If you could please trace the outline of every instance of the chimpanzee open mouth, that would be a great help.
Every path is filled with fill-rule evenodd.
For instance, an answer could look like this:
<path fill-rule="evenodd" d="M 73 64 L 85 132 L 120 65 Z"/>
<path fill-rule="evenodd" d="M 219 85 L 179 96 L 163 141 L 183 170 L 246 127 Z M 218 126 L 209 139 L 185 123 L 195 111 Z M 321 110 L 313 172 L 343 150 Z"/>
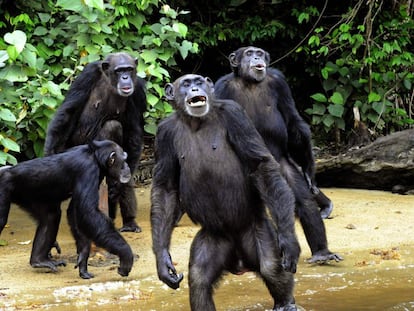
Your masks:
<path fill-rule="evenodd" d="M 131 91 L 131 87 L 125 87 L 121 88 L 124 93 L 130 93 Z"/>
<path fill-rule="evenodd" d="M 192 107 L 200 107 L 205 105 L 206 103 L 206 97 L 204 96 L 195 96 L 191 98 L 186 102 Z"/>
<path fill-rule="evenodd" d="M 254 69 L 255 69 L 259 71 L 262 71 L 266 69 L 266 68 L 265 64 L 256 64 L 254 67 L 253 65 Z"/>

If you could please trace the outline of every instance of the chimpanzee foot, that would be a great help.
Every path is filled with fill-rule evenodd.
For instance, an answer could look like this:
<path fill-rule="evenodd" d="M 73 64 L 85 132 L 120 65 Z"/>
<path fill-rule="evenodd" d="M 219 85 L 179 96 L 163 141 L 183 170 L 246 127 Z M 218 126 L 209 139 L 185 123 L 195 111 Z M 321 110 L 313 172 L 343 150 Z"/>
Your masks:
<path fill-rule="evenodd" d="M 89 271 L 79 271 L 79 276 L 84 279 L 89 279 L 94 278 L 94 275 L 93 274 L 88 272 Z"/>
<path fill-rule="evenodd" d="M 295 303 L 289 303 L 283 306 L 274 306 L 274 311 L 297 311 L 298 309 Z"/>
<path fill-rule="evenodd" d="M 124 226 L 119 229 L 120 232 L 133 232 L 138 233 L 142 232 L 142 231 L 141 227 L 137 225 L 135 221 L 131 221 L 123 225 Z"/>
<path fill-rule="evenodd" d="M 44 261 L 36 262 L 32 262 L 30 263 L 33 268 L 48 268 L 54 272 L 58 272 L 57 266 L 66 266 L 66 262 L 62 260 L 54 261 L 56 260 L 46 260 Z"/>
<path fill-rule="evenodd" d="M 327 219 L 330 215 L 331 214 L 333 209 L 333 205 L 331 201 L 328 205 L 322 206 L 320 210 L 320 214 L 322 219 Z"/>
<path fill-rule="evenodd" d="M 322 251 L 315 252 L 311 258 L 307 259 L 307 262 L 310 263 L 324 264 L 329 262 L 330 261 L 334 260 L 334 261 L 338 262 L 343 260 L 343 257 L 335 253 L 333 253 L 328 250 L 322 250 Z"/>

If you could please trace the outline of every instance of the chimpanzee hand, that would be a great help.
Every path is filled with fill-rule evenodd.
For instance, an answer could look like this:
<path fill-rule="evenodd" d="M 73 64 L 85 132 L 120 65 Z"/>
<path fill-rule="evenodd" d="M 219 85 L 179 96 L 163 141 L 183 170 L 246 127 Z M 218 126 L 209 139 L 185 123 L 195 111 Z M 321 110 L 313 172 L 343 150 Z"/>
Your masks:
<path fill-rule="evenodd" d="M 183 278 L 183 274 L 182 273 L 178 274 L 177 273 L 175 268 L 171 260 L 171 256 L 167 250 L 163 250 L 162 255 L 161 253 L 160 258 L 157 258 L 157 265 L 158 275 L 159 279 L 169 286 L 170 288 L 175 289 L 179 288 L 180 282 L 181 282 Z"/>
<path fill-rule="evenodd" d="M 297 239 L 294 234 L 283 235 L 279 234 L 279 246 L 281 251 L 282 261 L 282 266 L 284 270 L 295 274 L 300 253 L 300 247 Z"/>

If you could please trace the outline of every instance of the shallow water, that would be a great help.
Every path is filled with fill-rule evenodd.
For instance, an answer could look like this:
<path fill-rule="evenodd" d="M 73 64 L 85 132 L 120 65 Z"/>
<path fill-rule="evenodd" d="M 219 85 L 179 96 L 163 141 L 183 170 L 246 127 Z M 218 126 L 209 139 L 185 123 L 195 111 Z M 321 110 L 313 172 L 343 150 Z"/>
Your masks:
<path fill-rule="evenodd" d="M 413 233 L 414 213 L 414 197 L 396 195 L 384 192 L 337 189 L 328 189 L 327 193 L 335 204 L 333 218 L 325 221 L 331 250 L 337 251 L 346 259 L 342 262 L 321 266 L 308 264 L 303 261 L 310 255 L 300 227 L 297 230 L 302 249 L 301 261 L 296 276 L 295 298 L 298 305 L 304 310 L 347 310 L 414 310 L 414 237 Z M 35 225 L 30 218 L 18 208 L 12 208 L 9 221 L 0 238 L 8 241 L 8 246 L 0 247 L 0 310 L 103 310 L 189 310 L 188 297 L 188 285 L 184 279 L 180 289 L 176 291 L 170 289 L 159 281 L 156 274 L 150 239 L 148 189 L 136 189 L 141 208 L 139 217 L 143 232 L 139 234 L 131 233 L 123 234 L 138 257 L 129 277 L 123 278 L 116 274 L 117 258 L 106 257 L 100 261 L 94 257 L 91 261 L 90 271 L 95 274 L 95 279 L 81 280 L 74 266 L 74 244 L 64 219 L 58 237 L 63 252 L 60 257 L 68 261 L 68 267 L 59 268 L 59 273 L 47 273 L 43 270 L 32 269 L 28 264 Z M 272 306 L 272 300 L 261 280 L 252 273 L 246 273 L 241 276 L 225 275 L 216 291 L 215 300 L 218 310 L 269 310 Z M 185 217 L 174 233 L 171 252 L 178 271 L 187 274 L 188 249 L 192 238 L 198 229 Z"/>

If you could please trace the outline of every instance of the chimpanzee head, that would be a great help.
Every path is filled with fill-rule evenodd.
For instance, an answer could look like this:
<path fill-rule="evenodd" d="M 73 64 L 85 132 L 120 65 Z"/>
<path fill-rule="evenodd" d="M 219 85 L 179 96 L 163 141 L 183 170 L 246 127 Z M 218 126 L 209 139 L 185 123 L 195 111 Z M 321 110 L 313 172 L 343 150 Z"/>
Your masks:
<path fill-rule="evenodd" d="M 208 114 L 210 107 L 210 103 L 214 89 L 214 84 L 210 78 L 194 74 L 188 74 L 179 78 L 172 83 L 167 83 L 165 87 L 165 94 L 167 99 L 172 102 L 175 108 L 184 112 L 193 117 L 202 117 Z"/>
<path fill-rule="evenodd" d="M 111 84 L 116 90 L 117 93 L 121 96 L 127 97 L 131 95 L 134 91 L 134 87 L 136 80 L 136 67 L 138 63 L 137 59 L 132 57 L 126 53 L 122 52 L 118 53 L 109 54 L 102 63 L 102 69 L 105 74 L 109 79 Z"/>
<path fill-rule="evenodd" d="M 100 167 L 104 169 L 105 175 L 115 179 L 122 183 L 128 183 L 131 178 L 131 172 L 129 167 L 127 163 L 126 164 L 127 154 L 119 145 L 114 142 L 109 140 L 97 141 L 95 140 L 89 143 L 90 148 L 94 151 L 94 155 L 98 162 Z"/>
<path fill-rule="evenodd" d="M 232 70 L 236 76 L 239 76 L 244 79 L 250 81 L 261 82 L 266 76 L 266 69 L 270 62 L 270 56 L 267 52 L 260 48 L 250 46 L 240 48 L 234 52 L 229 55 L 229 59 Z"/>

